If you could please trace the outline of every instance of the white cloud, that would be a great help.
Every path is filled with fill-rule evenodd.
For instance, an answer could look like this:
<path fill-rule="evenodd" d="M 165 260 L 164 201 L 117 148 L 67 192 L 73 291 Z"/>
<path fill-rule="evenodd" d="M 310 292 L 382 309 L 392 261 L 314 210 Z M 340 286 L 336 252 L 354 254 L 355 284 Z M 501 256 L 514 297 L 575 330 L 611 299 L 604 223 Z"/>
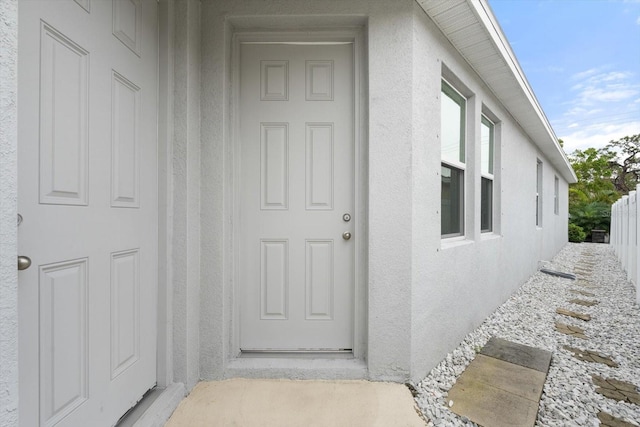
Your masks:
<path fill-rule="evenodd" d="M 593 68 L 574 74 L 568 81 L 571 88 L 568 96 L 574 96 L 561 104 L 565 107 L 564 113 L 553 121 L 553 125 L 559 138 L 563 139 L 565 152 L 570 153 L 577 149 L 583 149 L 591 147 L 599 148 L 605 146 L 609 141 L 618 139 L 624 136 L 633 135 L 640 133 L 640 82 L 634 73 L 623 70 L 614 70 L 611 65 L 607 65 Z"/>
<path fill-rule="evenodd" d="M 570 153 L 578 149 L 582 150 L 591 147 L 600 148 L 605 146 L 609 141 L 618 139 L 625 136 L 634 135 L 640 133 L 640 120 L 636 120 L 628 123 L 618 124 L 601 124 L 583 127 L 579 130 L 559 136 L 564 142 L 564 148 L 565 152 Z"/>
<path fill-rule="evenodd" d="M 584 114 L 587 110 L 591 110 L 595 106 L 605 103 L 614 103 L 624 101 L 636 97 L 640 92 L 640 85 L 632 83 L 634 77 L 632 73 L 625 71 L 606 71 L 604 66 L 599 68 L 594 68 L 572 75 L 571 80 L 575 82 L 571 88 L 571 91 L 576 92 L 576 97 L 566 103 L 571 106 L 566 115 Z"/>
<path fill-rule="evenodd" d="M 599 68 L 593 68 L 591 69 L 577 73 L 571 76 L 571 79 L 576 80 L 581 80 L 589 77 L 599 72 Z"/>
<path fill-rule="evenodd" d="M 616 87 L 600 88 L 590 87 L 581 92 L 580 96 L 583 105 L 593 105 L 598 102 L 615 102 L 625 100 L 631 98 L 640 93 L 637 89 L 630 87 Z"/>
<path fill-rule="evenodd" d="M 556 66 L 548 66 L 547 68 L 546 66 L 546 71 L 553 73 L 560 73 L 564 72 L 564 68 Z"/>

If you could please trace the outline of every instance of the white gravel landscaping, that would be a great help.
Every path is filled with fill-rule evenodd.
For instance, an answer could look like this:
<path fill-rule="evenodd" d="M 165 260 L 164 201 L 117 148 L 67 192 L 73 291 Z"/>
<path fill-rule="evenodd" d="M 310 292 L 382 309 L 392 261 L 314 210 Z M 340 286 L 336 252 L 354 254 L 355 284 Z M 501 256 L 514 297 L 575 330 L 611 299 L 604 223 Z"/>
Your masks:
<path fill-rule="evenodd" d="M 415 387 L 417 391 L 416 401 L 430 426 L 475 426 L 476 424 L 455 414 L 448 409 L 447 393 L 459 376 L 491 336 L 551 351 L 553 355 L 540 403 L 536 426 L 599 426 L 598 412 L 602 411 L 640 426 L 640 406 L 609 399 L 595 392 L 596 387 L 592 381 L 591 374 L 628 382 L 640 387 L 640 309 L 635 302 L 635 286 L 629 282 L 616 259 L 611 246 L 604 244 L 569 244 L 551 261 L 543 267 L 564 272 L 571 272 L 585 262 L 595 262 L 590 278 L 593 288 L 586 288 L 574 281 L 537 272 L 439 364 Z M 571 353 L 563 349 L 564 345 L 606 354 L 619 364 L 619 368 L 612 368 L 603 364 L 584 362 L 573 357 Z M 555 331 L 555 321 L 583 328 L 589 339 L 584 340 Z M 591 315 L 592 319 L 588 322 L 556 314 L 557 307 Z M 600 301 L 597 305 L 586 307 L 567 302 L 574 298 Z M 596 297 L 587 297 L 569 292 L 572 288 L 594 293 Z"/>

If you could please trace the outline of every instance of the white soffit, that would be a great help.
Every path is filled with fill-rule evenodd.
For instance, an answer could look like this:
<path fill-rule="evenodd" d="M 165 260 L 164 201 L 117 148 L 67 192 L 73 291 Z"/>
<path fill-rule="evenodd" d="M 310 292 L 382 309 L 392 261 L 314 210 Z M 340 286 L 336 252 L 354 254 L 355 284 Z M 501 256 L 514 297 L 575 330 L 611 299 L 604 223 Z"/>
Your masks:
<path fill-rule="evenodd" d="M 525 77 L 509 44 L 486 0 L 416 0 L 454 46 L 489 87 L 527 134 L 569 183 L 577 182 L 577 177 L 572 169 L 564 152 L 557 142 L 557 138 Z"/>

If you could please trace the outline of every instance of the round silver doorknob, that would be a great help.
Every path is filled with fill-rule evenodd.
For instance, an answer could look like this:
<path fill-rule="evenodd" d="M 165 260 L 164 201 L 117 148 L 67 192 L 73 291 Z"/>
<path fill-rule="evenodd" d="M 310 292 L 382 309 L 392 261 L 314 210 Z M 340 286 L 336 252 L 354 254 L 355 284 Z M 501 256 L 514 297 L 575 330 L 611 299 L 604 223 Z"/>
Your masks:
<path fill-rule="evenodd" d="M 25 270 L 29 268 L 31 264 L 31 260 L 29 257 L 25 256 L 18 256 L 18 270 Z"/>
<path fill-rule="evenodd" d="M 350 240 L 351 236 L 352 236 L 350 232 L 347 231 L 342 234 L 343 239 L 346 240 Z"/>

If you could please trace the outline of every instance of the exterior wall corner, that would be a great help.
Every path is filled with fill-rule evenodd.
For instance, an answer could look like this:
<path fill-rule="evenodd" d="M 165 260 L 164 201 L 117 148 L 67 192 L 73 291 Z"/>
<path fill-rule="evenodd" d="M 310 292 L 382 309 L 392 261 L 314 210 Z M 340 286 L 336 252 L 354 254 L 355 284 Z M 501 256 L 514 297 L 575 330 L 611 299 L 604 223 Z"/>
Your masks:
<path fill-rule="evenodd" d="M 17 252 L 17 97 L 18 0 L 3 0 L 0 4 L 0 48 L 2 52 L 0 59 L 0 391 L 0 425 L 10 427 L 17 426 L 18 422 L 18 285 L 16 264 Z"/>

